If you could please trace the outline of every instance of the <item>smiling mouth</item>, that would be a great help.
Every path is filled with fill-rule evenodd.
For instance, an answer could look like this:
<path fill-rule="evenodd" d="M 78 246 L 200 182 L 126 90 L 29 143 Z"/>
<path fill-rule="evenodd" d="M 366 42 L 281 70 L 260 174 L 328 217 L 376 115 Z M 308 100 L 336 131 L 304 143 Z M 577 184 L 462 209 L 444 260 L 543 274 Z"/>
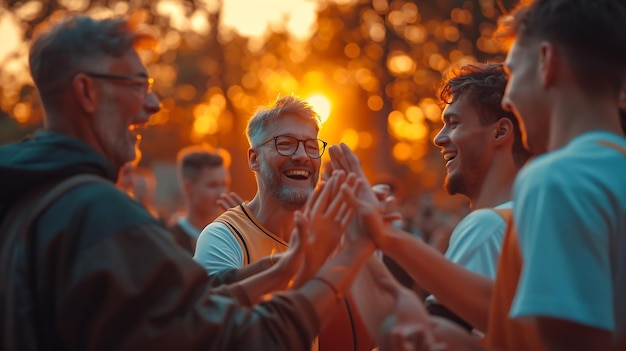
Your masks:
<path fill-rule="evenodd" d="M 443 157 L 444 161 L 448 162 L 451 161 L 456 158 L 457 154 L 455 153 L 446 153 L 442 155 L 444 156 Z"/>
<path fill-rule="evenodd" d="M 291 170 L 284 172 L 284 175 L 291 179 L 300 180 L 305 180 L 309 178 L 310 174 L 310 172 L 305 170 Z"/>

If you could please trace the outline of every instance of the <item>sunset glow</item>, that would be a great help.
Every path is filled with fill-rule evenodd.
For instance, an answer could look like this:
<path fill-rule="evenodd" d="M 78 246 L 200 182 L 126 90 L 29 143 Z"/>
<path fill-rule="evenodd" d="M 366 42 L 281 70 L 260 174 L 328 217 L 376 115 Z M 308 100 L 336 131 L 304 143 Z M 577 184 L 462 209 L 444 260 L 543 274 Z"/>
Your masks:
<path fill-rule="evenodd" d="M 317 112 L 321 119 L 322 125 L 329 118 L 331 111 L 331 104 L 329 100 L 324 96 L 320 94 L 316 94 L 307 98 L 306 100 L 313 108 Z"/>

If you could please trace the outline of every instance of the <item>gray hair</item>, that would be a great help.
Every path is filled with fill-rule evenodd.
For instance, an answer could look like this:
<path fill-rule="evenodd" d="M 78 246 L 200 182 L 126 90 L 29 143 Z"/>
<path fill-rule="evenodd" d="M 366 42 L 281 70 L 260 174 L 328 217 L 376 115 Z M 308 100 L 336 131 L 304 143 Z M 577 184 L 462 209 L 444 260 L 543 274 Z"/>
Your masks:
<path fill-rule="evenodd" d="M 29 57 L 29 62 L 31 74 L 44 106 L 54 102 L 53 96 L 70 83 L 75 74 L 99 61 L 104 57 L 120 57 L 143 44 L 154 45 L 155 41 L 151 35 L 136 31 L 132 24 L 127 19 L 120 17 L 96 20 L 88 16 L 72 14 L 59 19 L 54 18 L 45 23 L 42 28 L 38 28 L 30 48 Z"/>
<path fill-rule="evenodd" d="M 257 111 L 249 121 L 246 129 L 246 133 L 250 146 L 255 147 L 262 143 L 265 137 L 264 133 L 268 125 L 275 122 L 280 117 L 284 115 L 294 115 L 299 117 L 314 124 L 316 131 L 319 131 L 321 120 L 319 116 L 306 101 L 300 99 L 293 96 L 284 96 L 279 98 L 271 105 L 258 109 Z"/>

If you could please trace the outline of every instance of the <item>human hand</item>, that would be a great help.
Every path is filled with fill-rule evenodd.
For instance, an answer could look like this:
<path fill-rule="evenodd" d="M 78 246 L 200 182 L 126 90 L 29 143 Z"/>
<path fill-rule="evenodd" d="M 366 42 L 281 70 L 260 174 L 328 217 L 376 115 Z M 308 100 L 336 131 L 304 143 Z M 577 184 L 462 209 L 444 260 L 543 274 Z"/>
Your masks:
<path fill-rule="evenodd" d="M 290 287 L 293 283 L 299 271 L 303 269 L 304 261 L 307 251 L 312 251 L 314 248 L 307 245 L 310 231 L 309 222 L 308 218 L 300 211 L 294 212 L 294 219 L 295 225 L 290 238 L 289 248 L 285 252 L 273 254 L 270 256 L 274 263 L 270 269 L 278 272 L 284 278 L 286 287 Z"/>
<path fill-rule="evenodd" d="M 379 202 L 384 219 L 386 223 L 391 223 L 398 220 L 403 220 L 402 214 L 396 210 L 396 198 L 391 193 L 391 187 L 386 184 L 376 184 L 371 187 L 374 193 Z"/>
<path fill-rule="evenodd" d="M 444 318 L 431 316 L 427 312 L 421 299 L 413 292 L 401 285 L 395 279 L 379 260 L 378 264 L 368 263 L 369 272 L 374 276 L 374 280 L 378 282 L 379 286 L 395 297 L 395 307 L 381 324 L 378 337 L 381 351 L 402 351 L 406 350 L 435 351 L 485 351 L 478 343 L 476 338 L 454 323 Z"/>
<path fill-rule="evenodd" d="M 294 285 L 298 286 L 312 277 L 337 247 L 342 234 L 346 229 L 352 218 L 354 211 L 347 202 L 344 194 L 340 189 L 342 183 L 353 192 L 357 190 L 356 176 L 352 174 L 348 175 L 343 171 L 334 171 L 331 176 L 316 189 L 305 205 L 304 213 L 310 224 L 310 233 L 307 240 L 307 246 L 316 249 L 305 252 L 304 265 Z"/>
<path fill-rule="evenodd" d="M 235 207 L 239 205 L 244 202 L 243 200 L 237 193 L 233 192 L 227 192 L 229 193 L 224 193 L 220 195 L 220 197 L 217 201 L 218 206 L 224 210 L 225 211 L 229 209 L 230 208 Z"/>
<path fill-rule="evenodd" d="M 421 350 L 426 351 L 445 350 L 444 345 L 436 341 L 432 328 L 432 320 L 419 297 L 414 293 L 400 284 L 387 269 L 381 261 L 369 260 L 367 267 L 368 271 L 371 276 L 371 280 L 376 282 L 379 289 L 393 298 L 393 307 L 379 327 L 377 341 L 379 342 L 381 351 Z"/>
<path fill-rule="evenodd" d="M 380 203 L 377 197 L 369 183 L 360 165 L 360 162 L 356 155 L 350 150 L 348 146 L 343 143 L 339 145 L 334 145 L 329 148 L 332 164 L 334 169 L 341 169 L 355 174 L 359 185 L 359 190 L 355 192 L 351 192 L 349 188 L 342 185 L 342 190 L 345 194 L 347 201 L 358 211 L 358 217 L 352 222 L 345 239 L 354 242 L 364 238 L 373 239 L 380 247 L 380 241 L 385 239 L 382 235 L 384 232 L 384 228 Z"/>

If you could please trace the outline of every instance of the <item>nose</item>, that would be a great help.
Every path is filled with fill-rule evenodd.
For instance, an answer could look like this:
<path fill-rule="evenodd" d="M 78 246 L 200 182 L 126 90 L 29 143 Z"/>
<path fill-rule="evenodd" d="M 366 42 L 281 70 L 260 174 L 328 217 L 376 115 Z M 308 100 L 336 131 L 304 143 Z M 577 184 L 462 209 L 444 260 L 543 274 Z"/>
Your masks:
<path fill-rule="evenodd" d="M 150 114 L 154 114 L 160 111 L 161 107 L 160 102 L 158 98 L 154 92 L 150 91 L 146 95 L 144 99 L 144 107 L 146 111 Z"/>
<path fill-rule="evenodd" d="M 442 148 L 449 144 L 450 139 L 444 126 L 433 139 L 433 142 L 435 146 Z"/>
<path fill-rule="evenodd" d="M 305 146 L 303 141 L 298 141 L 298 144 L 296 150 L 292 156 L 290 157 L 297 159 L 309 159 L 309 157 L 307 153 L 306 152 Z"/>

